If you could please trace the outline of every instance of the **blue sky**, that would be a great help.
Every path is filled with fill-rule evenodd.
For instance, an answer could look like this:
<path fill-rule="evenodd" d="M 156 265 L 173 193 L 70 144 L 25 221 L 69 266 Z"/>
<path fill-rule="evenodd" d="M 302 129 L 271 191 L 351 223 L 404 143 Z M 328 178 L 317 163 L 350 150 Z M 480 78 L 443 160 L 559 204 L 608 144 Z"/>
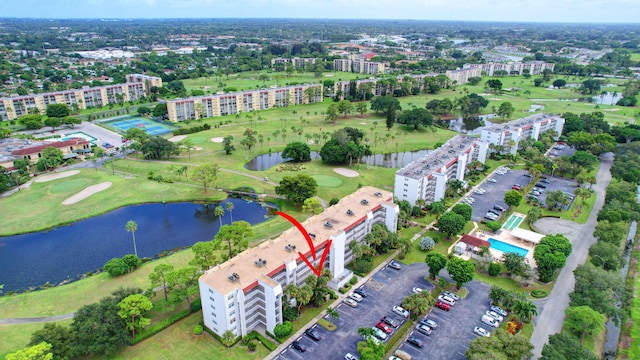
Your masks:
<path fill-rule="evenodd" d="M 625 22 L 638 23 L 640 18 L 640 0 L 432 0 L 0 0 L 1 17 L 70 18 L 288 18 L 337 18 L 447 20 L 490 21 L 565 22 Z"/>

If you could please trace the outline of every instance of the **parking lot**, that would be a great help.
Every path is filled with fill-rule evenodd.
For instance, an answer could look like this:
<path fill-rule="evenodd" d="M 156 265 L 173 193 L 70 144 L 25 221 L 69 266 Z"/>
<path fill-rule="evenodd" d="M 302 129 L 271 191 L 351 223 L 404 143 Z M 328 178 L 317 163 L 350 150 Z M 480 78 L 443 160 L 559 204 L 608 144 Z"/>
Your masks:
<path fill-rule="evenodd" d="M 480 320 L 485 311 L 489 310 L 489 302 L 488 293 L 491 286 L 475 280 L 464 285 L 469 294 L 466 298 L 458 300 L 449 312 L 433 307 L 432 312 L 425 317 L 434 321 L 439 325 L 429 337 L 414 330 L 409 332 L 409 336 L 415 336 L 424 342 L 424 348 L 419 348 L 405 342 L 397 348 L 411 355 L 413 359 L 435 359 L 462 360 L 467 359 L 464 355 L 469 346 L 470 341 L 478 337 L 472 330 L 477 326 L 493 332 L 494 328 L 484 324 Z"/>
<path fill-rule="evenodd" d="M 497 205 L 507 208 L 508 207 L 504 200 L 504 194 L 509 190 L 511 190 L 514 185 L 518 184 L 522 188 L 526 187 L 529 183 L 531 179 L 525 175 L 529 172 L 522 170 L 510 170 L 503 174 L 495 172 L 481 183 L 479 187 L 487 191 L 483 194 L 472 193 L 468 196 L 476 200 L 471 206 L 473 206 L 472 221 L 483 221 L 487 212 Z M 496 180 L 493 183 L 491 179 Z"/>
<path fill-rule="evenodd" d="M 546 180 L 547 183 L 537 183 L 547 187 L 544 190 L 538 197 L 540 203 L 546 206 L 546 198 L 548 193 L 558 191 L 562 191 L 566 194 L 573 194 L 576 188 L 576 183 L 574 180 L 570 180 L 561 178 L 554 178 L 548 177 Z M 573 202 L 570 202 L 566 205 L 564 210 L 568 210 Z M 529 195 L 525 194 L 525 198 Z"/>
<path fill-rule="evenodd" d="M 357 342 L 364 340 L 356 333 L 359 327 L 374 327 L 385 315 L 402 323 L 407 320 L 391 311 L 394 305 L 400 305 L 403 298 L 411 293 L 413 287 L 418 287 L 431 291 L 435 286 L 424 279 L 428 274 L 428 267 L 423 263 L 403 265 L 401 270 L 396 270 L 386 267 L 374 275 L 363 287 L 368 296 L 361 301 L 355 309 L 343 303 L 335 306 L 341 317 L 334 322 L 338 327 L 336 331 L 331 332 L 316 324 L 312 325 L 323 338 L 317 342 L 305 335 L 298 339 L 307 348 L 303 354 L 290 346 L 281 352 L 276 359 L 344 359 L 345 354 L 351 353 L 359 357 L 357 351 Z"/>

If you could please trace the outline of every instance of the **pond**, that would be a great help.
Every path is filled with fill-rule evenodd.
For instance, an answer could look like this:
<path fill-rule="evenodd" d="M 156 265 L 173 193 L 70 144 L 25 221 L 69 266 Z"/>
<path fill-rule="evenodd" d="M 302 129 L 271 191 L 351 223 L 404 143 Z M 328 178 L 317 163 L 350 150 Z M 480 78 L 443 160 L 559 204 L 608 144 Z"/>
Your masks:
<path fill-rule="evenodd" d="M 48 282 L 54 284 L 77 279 L 80 275 L 100 269 L 109 259 L 133 253 L 132 235 L 124 229 L 128 220 L 134 220 L 138 226 L 135 236 L 139 258 L 154 257 L 166 251 L 191 245 L 197 242 L 212 240 L 220 227 L 220 219 L 213 214 L 213 210 L 218 204 L 173 203 L 163 204 L 157 203 L 124 207 L 102 215 L 46 231 L 5 237 L 0 237 L 0 283 L 5 285 L 4 292 L 25 290 L 30 287 L 38 287 Z M 232 202 L 234 206 L 230 214 L 226 209 L 221 223 L 229 224 L 232 216 L 233 221 L 245 220 L 253 225 L 266 220 L 267 209 L 258 203 L 235 198 L 231 198 L 219 204 L 224 208 L 226 202 Z"/>
<path fill-rule="evenodd" d="M 362 158 L 361 163 L 370 166 L 377 166 L 389 168 L 401 168 L 416 160 L 417 160 L 425 156 L 433 150 L 420 150 L 418 151 L 393 153 L 387 154 L 376 154 L 368 156 Z M 281 157 L 281 152 L 276 152 L 257 156 L 245 165 L 246 170 L 258 171 L 267 170 L 274 166 L 288 161 L 289 160 Z M 312 151 L 311 154 L 311 159 L 320 159 L 319 153 Z M 358 162 L 354 159 L 353 163 L 355 164 Z"/>

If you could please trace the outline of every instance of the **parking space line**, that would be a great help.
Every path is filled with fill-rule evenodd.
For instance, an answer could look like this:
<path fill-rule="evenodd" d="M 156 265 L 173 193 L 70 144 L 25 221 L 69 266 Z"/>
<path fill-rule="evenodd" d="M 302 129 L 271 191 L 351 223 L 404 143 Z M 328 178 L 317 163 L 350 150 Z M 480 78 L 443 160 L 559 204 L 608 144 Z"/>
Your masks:
<path fill-rule="evenodd" d="M 367 285 L 374 289 L 374 290 L 379 291 L 383 288 L 384 288 L 385 285 L 379 282 L 372 278 L 367 282 Z"/>

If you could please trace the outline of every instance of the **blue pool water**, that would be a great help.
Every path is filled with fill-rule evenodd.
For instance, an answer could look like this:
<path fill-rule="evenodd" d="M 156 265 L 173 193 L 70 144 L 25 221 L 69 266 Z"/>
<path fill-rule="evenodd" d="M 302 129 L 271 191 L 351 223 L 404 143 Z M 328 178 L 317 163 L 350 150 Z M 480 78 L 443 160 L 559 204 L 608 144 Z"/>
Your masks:
<path fill-rule="evenodd" d="M 504 253 L 515 253 L 524 257 L 528 254 L 528 250 L 527 250 L 523 248 L 506 243 L 503 242 L 492 238 L 488 238 L 490 239 L 488 240 L 491 244 L 491 248 L 493 248 Z"/>

